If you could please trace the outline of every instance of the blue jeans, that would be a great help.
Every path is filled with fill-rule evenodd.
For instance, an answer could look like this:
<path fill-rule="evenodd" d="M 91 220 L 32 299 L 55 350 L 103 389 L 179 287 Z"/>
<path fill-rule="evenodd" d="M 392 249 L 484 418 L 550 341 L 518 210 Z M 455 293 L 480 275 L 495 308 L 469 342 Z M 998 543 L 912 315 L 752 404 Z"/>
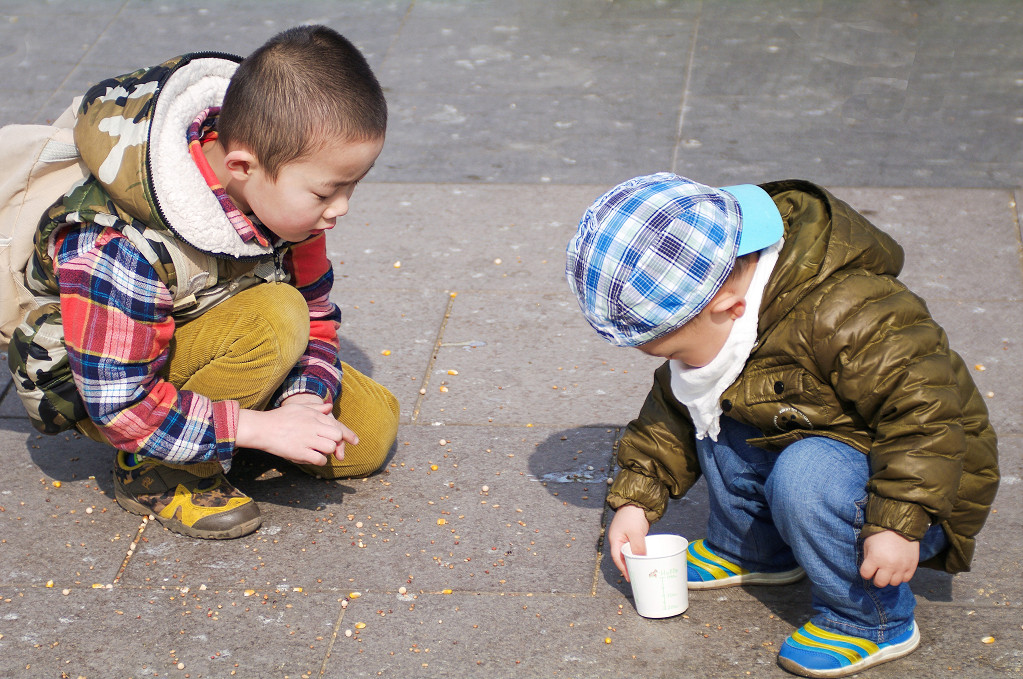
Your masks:
<path fill-rule="evenodd" d="M 707 438 L 696 441 L 701 466 L 709 485 L 710 511 L 706 541 L 715 552 L 751 571 L 783 571 L 802 565 L 811 583 L 813 608 L 818 612 L 811 621 L 822 628 L 883 643 L 904 633 L 913 619 L 915 600 L 908 583 L 880 588 L 860 577 L 859 570 L 863 555 L 860 534 L 863 525 L 869 467 L 868 457 L 850 446 L 825 437 L 810 437 L 789 445 L 779 454 L 748 445 L 746 439 L 762 436 L 758 430 L 723 416 L 717 443 Z M 920 543 L 921 561 L 938 554 L 948 543 L 939 525 L 932 525 Z"/>

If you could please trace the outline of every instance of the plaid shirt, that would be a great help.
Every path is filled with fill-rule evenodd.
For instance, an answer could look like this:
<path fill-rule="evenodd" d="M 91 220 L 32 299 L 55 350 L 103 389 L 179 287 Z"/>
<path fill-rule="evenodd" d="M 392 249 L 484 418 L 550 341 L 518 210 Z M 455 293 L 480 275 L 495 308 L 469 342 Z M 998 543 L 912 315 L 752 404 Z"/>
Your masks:
<path fill-rule="evenodd" d="M 173 297 L 150 263 L 117 229 L 93 223 L 59 233 L 55 247 L 65 341 L 74 378 L 92 420 L 115 447 L 179 464 L 218 460 L 228 469 L 233 455 L 240 406 L 237 401 L 213 401 L 198 393 L 177 389 L 159 375 L 169 358 L 169 345 L 174 332 Z M 334 275 L 326 254 L 325 236 L 321 235 L 288 247 L 281 264 L 308 303 L 310 318 L 310 339 L 306 350 L 274 395 L 270 407 L 276 407 L 286 398 L 297 393 L 312 393 L 331 402 L 340 394 L 341 369 L 337 334 L 341 313 L 329 299 Z M 226 211 L 235 207 L 223 203 Z"/>

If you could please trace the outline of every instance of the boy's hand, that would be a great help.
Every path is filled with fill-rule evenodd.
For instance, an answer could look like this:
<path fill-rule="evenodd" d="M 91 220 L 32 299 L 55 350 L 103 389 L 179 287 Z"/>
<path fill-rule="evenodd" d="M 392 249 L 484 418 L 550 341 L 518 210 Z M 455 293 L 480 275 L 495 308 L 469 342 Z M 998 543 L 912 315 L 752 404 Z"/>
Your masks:
<path fill-rule="evenodd" d="M 608 530 L 608 543 L 612 560 L 628 582 L 629 577 L 622 553 L 622 547 L 629 542 L 633 555 L 646 555 L 645 540 L 650 525 L 646 518 L 644 510 L 636 505 L 624 505 L 617 510 Z"/>
<path fill-rule="evenodd" d="M 919 563 L 919 542 L 909 540 L 890 530 L 868 536 L 864 541 L 864 556 L 860 571 L 861 578 L 872 580 L 876 587 L 897 586 L 911 579 Z"/>
<path fill-rule="evenodd" d="M 335 419 L 332 414 L 333 406 L 310 394 L 298 394 L 285 400 L 280 407 L 269 411 L 240 410 L 236 446 L 260 449 L 293 462 L 325 466 L 327 456 L 333 455 L 339 460 L 343 459 L 345 442 L 358 444 L 358 436 Z"/>

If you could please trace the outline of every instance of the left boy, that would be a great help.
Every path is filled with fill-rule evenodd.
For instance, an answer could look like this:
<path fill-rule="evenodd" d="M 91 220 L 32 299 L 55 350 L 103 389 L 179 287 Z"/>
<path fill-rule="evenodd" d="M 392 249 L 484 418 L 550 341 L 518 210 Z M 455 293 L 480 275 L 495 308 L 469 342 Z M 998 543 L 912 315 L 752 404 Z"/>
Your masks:
<path fill-rule="evenodd" d="M 35 295 L 53 300 L 28 315 L 13 337 L 8 356 L 17 387 L 36 427 L 50 433 L 71 427 L 115 446 L 114 483 L 117 500 L 127 511 L 153 515 L 170 530 L 199 538 L 233 538 L 253 532 L 261 523 L 258 506 L 223 476 L 239 448 L 259 448 L 325 478 L 366 475 L 381 465 L 396 436 L 398 405 L 390 391 L 339 362 L 337 331 L 341 312 L 329 299 L 333 278 L 324 236 L 346 212 L 355 186 L 369 172 L 384 144 L 387 113 L 381 88 L 363 56 L 349 41 L 325 26 L 303 26 L 277 35 L 245 59 L 218 53 L 191 54 L 98 83 L 86 93 L 78 112 L 74 139 L 92 175 L 54 204 L 40 224 L 26 278 Z"/>

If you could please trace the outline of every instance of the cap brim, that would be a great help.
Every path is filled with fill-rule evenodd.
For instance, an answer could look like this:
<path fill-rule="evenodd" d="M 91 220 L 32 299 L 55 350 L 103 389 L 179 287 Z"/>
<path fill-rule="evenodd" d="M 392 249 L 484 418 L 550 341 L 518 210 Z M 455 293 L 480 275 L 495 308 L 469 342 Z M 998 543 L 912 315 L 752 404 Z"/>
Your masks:
<path fill-rule="evenodd" d="M 747 184 L 720 188 L 734 197 L 739 204 L 742 215 L 741 231 L 736 256 L 741 256 L 767 248 L 779 241 L 784 235 L 783 221 L 775 203 L 768 193 L 758 186 Z"/>

